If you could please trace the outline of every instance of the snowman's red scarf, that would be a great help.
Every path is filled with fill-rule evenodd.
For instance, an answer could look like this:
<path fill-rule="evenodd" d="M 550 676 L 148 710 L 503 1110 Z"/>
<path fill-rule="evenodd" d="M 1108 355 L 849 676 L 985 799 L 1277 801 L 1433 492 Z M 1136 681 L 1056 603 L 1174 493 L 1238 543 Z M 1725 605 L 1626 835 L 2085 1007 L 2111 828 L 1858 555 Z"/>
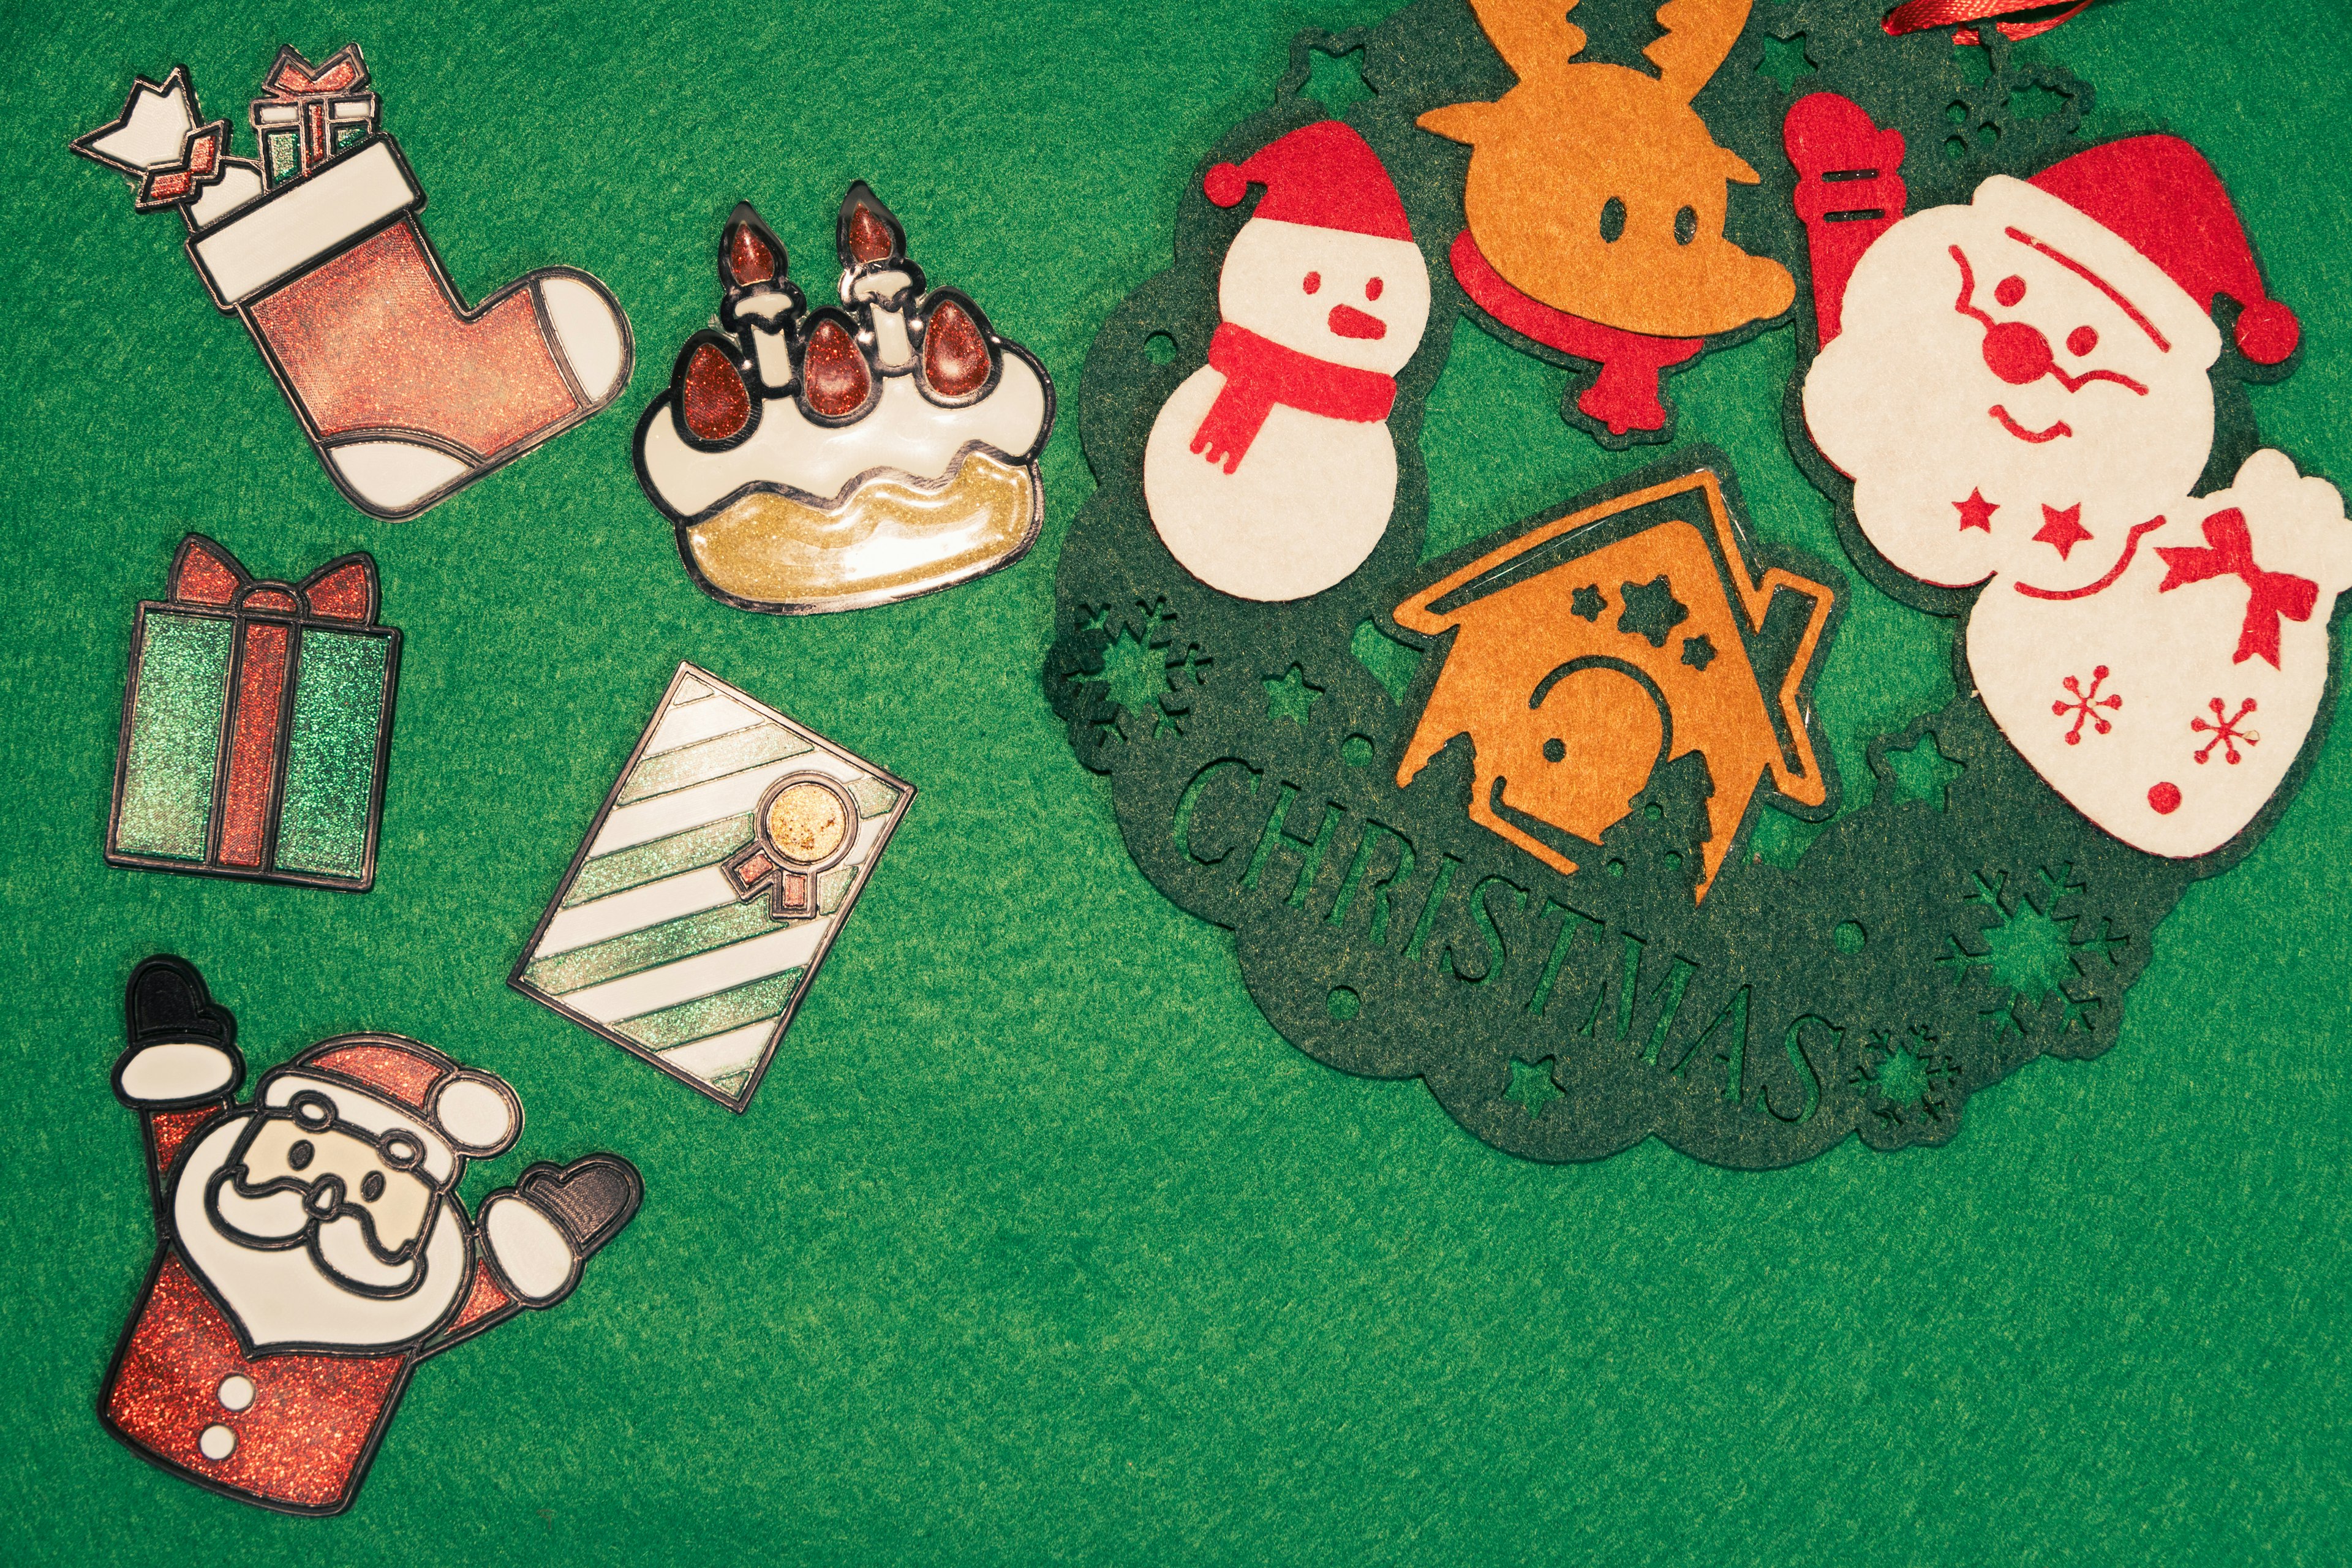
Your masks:
<path fill-rule="evenodd" d="M 1190 450 L 1222 465 L 1228 475 L 1236 470 L 1276 403 L 1335 419 L 1362 423 L 1385 421 L 1393 403 L 1397 385 L 1391 376 L 1328 362 L 1284 346 L 1229 321 L 1213 334 L 1208 363 L 1225 376 L 1225 384 L 1192 438 Z"/>

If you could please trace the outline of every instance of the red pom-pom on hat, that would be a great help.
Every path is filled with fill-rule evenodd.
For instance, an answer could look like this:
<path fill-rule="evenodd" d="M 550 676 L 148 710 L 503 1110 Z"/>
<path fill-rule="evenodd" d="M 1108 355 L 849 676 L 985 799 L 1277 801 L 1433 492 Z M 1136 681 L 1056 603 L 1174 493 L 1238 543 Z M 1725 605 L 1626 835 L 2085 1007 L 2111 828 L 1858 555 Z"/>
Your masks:
<path fill-rule="evenodd" d="M 1220 208 L 1238 205 L 1252 184 L 1264 184 L 1267 191 L 1251 216 L 1412 243 L 1412 237 L 1403 205 L 1382 163 L 1360 133 L 1339 121 L 1325 121 L 1304 126 L 1266 145 L 1240 164 L 1220 162 L 1203 178 L 1203 193 Z"/>
<path fill-rule="evenodd" d="M 2293 354 L 2299 342 L 2300 325 L 2293 310 L 2276 300 L 2263 299 L 2245 307 L 2235 324 L 2234 334 L 2238 348 L 2248 359 L 2263 365 L 2278 365 Z"/>
<path fill-rule="evenodd" d="M 2162 269 L 2207 314 L 2216 295 L 2228 295 L 2242 307 L 2234 332 L 2240 351 L 2258 364 L 2278 364 L 2294 352 L 2300 327 L 2291 308 L 2267 296 L 2249 240 L 2219 175 L 2195 146 L 2176 136 L 2155 134 L 2129 138 L 2084 151 L 2047 168 L 2028 182 L 2088 216 Z"/>

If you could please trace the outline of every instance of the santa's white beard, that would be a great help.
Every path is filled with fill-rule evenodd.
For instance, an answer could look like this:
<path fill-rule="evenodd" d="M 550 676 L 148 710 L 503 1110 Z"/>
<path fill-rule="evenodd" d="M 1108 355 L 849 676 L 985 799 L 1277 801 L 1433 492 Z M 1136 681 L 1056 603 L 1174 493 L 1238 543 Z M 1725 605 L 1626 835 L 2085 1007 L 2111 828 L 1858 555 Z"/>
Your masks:
<path fill-rule="evenodd" d="M 306 1222 L 299 1194 L 287 1192 L 250 1199 L 236 1193 L 233 1182 L 214 1183 L 250 1120 L 238 1115 L 213 1127 L 184 1157 L 172 1200 L 173 1226 L 183 1256 L 257 1351 L 303 1347 L 389 1351 L 417 1342 L 451 1314 L 468 1285 L 471 1261 L 464 1228 L 447 1198 L 437 1203 L 418 1251 L 406 1264 L 385 1265 L 373 1256 L 354 1216 L 344 1215 L 320 1227 L 319 1249 L 345 1279 L 380 1290 L 415 1287 L 391 1299 L 361 1293 L 320 1268 L 307 1244 L 274 1249 L 252 1247 L 226 1232 L 211 1209 L 247 1235 L 282 1238 L 300 1234 Z"/>

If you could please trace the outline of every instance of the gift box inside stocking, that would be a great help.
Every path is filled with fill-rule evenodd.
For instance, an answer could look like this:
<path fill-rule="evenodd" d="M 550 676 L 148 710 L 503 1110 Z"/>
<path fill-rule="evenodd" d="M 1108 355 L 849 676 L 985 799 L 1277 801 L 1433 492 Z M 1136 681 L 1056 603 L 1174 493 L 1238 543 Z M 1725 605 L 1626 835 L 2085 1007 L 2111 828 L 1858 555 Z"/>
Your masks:
<path fill-rule="evenodd" d="M 169 599 L 139 605 L 106 852 L 110 864 L 365 891 L 373 881 L 402 633 L 376 624 L 379 593 L 375 563 L 363 552 L 339 557 L 298 584 L 254 580 L 224 546 L 194 533 L 184 540 L 172 566 Z"/>

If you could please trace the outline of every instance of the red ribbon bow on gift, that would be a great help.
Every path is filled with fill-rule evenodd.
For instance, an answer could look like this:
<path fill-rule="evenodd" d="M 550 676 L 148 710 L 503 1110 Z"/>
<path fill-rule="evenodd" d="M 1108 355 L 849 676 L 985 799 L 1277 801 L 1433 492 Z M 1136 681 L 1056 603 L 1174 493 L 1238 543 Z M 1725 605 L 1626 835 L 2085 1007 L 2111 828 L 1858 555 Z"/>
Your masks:
<path fill-rule="evenodd" d="M 190 534 L 184 541 L 170 572 L 170 597 L 177 603 L 292 614 L 303 617 L 371 626 L 374 621 L 381 598 L 375 564 L 366 553 L 352 553 L 330 562 L 298 584 L 254 580 L 227 549 L 201 535 Z"/>
<path fill-rule="evenodd" d="M 1885 16 L 1882 28 L 1891 37 L 1959 23 L 1972 23 L 2028 11 L 2048 11 L 2065 0 L 1908 0 Z M 2084 9 L 2091 0 L 2078 0 L 2060 14 L 2025 22 L 1996 22 L 1998 31 L 2011 41 L 2021 41 L 2052 30 Z M 1953 34 L 1955 46 L 1974 47 L 1980 41 L 1977 28 L 1969 26 Z"/>
<path fill-rule="evenodd" d="M 2208 517 L 2201 527 L 2209 546 L 2158 547 L 2158 552 L 2168 568 L 2158 592 L 2216 577 L 2235 575 L 2248 584 L 2250 596 L 2233 663 L 2242 662 L 2257 653 L 2275 668 L 2280 668 L 2280 616 L 2298 622 L 2307 621 L 2315 606 L 2317 584 L 2294 574 L 2262 570 L 2253 560 L 2248 527 L 2241 510 L 2231 507 Z"/>
<path fill-rule="evenodd" d="M 225 172 L 221 163 L 227 148 L 229 127 L 226 119 L 201 125 L 187 133 L 178 163 L 150 167 L 142 173 L 134 197 L 134 211 L 144 213 L 176 205 L 191 199 L 203 185 L 217 181 Z"/>
<path fill-rule="evenodd" d="M 368 72 L 359 46 L 352 42 L 316 67 L 290 47 L 282 47 L 262 86 L 266 97 L 255 104 L 272 102 L 294 105 L 299 110 L 302 172 L 306 174 L 331 156 L 329 100 L 352 94 L 367 83 Z"/>

